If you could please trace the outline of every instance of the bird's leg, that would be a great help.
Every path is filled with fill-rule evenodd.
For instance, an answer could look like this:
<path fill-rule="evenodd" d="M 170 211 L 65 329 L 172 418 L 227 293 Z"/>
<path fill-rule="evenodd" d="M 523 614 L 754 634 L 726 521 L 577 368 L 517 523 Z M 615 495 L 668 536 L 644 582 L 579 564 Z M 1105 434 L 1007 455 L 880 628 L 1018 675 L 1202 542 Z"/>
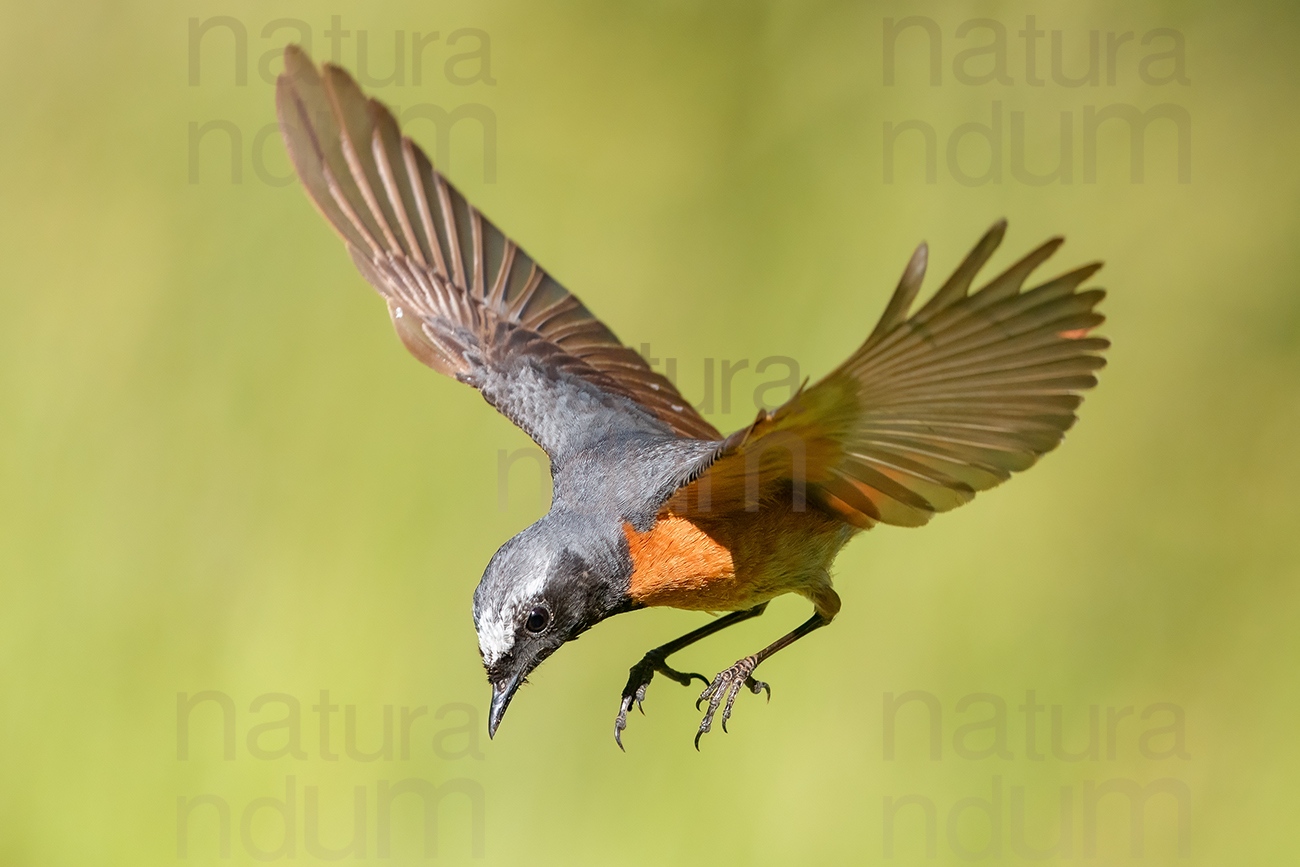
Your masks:
<path fill-rule="evenodd" d="M 833 590 L 826 586 L 814 601 L 816 610 L 809 619 L 792 631 L 756 653 L 740 660 L 731 667 L 719 673 L 706 688 L 696 703 L 697 710 L 702 702 L 708 701 L 708 706 L 694 739 L 695 746 L 698 751 L 700 738 L 711 730 L 713 720 L 718 708 L 722 706 L 721 722 L 724 733 L 736 697 L 741 687 L 745 685 L 754 695 L 765 691 L 770 701 L 771 690 L 768 684 L 753 677 L 753 672 L 763 661 L 806 635 L 831 622 L 840 607 L 840 600 Z"/>
<path fill-rule="evenodd" d="M 622 750 L 621 733 L 626 727 L 627 714 L 634 703 L 644 713 L 642 705 L 647 688 L 655 673 L 659 673 L 687 687 L 695 677 L 707 685 L 709 681 L 701 674 L 680 672 L 668 666 L 666 660 L 668 656 L 702 639 L 738 623 L 761 615 L 766 608 L 767 602 L 750 609 L 729 613 L 672 641 L 651 650 L 630 669 L 629 679 L 623 691 L 621 706 L 615 725 L 615 741 Z"/>

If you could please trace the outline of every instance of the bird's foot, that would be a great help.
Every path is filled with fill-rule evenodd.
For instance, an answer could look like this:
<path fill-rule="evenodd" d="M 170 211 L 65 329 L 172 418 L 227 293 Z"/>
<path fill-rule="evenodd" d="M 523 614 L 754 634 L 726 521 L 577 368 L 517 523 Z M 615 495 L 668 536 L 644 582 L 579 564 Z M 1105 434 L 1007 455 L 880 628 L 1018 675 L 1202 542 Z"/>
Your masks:
<path fill-rule="evenodd" d="M 698 711 L 700 705 L 707 700 L 708 706 L 694 740 L 695 746 L 698 751 L 700 738 L 711 730 L 712 723 L 719 706 L 722 706 L 721 724 L 723 731 L 727 732 L 727 722 L 731 715 L 735 699 L 741 687 L 747 687 L 754 695 L 765 691 L 769 702 L 771 693 L 769 685 L 754 678 L 752 674 L 759 662 L 756 656 L 749 656 L 739 661 L 730 668 L 718 674 L 701 695 L 696 704 Z"/>
<path fill-rule="evenodd" d="M 616 719 L 614 736 L 618 746 L 622 750 L 621 734 L 627 725 L 627 715 L 634 703 L 644 715 L 642 704 L 648 686 L 656 673 L 662 674 L 672 680 L 684 686 L 689 686 L 694 678 L 708 685 L 708 681 L 702 674 L 677 671 L 666 664 L 666 655 L 656 650 L 652 650 L 630 669 L 629 678 L 623 692 L 620 710 Z"/>

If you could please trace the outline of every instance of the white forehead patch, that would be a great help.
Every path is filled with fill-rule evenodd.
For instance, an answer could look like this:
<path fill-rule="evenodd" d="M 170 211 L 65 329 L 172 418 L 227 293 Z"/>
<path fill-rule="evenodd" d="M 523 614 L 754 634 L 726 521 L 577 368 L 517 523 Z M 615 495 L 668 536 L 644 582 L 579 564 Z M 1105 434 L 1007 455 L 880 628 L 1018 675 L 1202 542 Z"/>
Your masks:
<path fill-rule="evenodd" d="M 480 649 L 486 665 L 490 666 L 494 664 L 509 650 L 513 643 L 513 630 L 512 625 L 500 616 L 498 612 L 488 611 L 482 614 L 479 624 L 478 633 Z"/>

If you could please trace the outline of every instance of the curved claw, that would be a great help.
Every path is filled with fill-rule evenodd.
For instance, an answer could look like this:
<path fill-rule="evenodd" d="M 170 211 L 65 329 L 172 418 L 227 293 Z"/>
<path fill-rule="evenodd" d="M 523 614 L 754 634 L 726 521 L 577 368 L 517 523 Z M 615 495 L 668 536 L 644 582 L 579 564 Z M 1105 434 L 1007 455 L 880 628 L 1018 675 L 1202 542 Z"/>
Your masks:
<path fill-rule="evenodd" d="M 721 706 L 721 726 L 724 733 L 728 732 L 727 723 L 732 713 L 735 701 L 742 686 L 749 689 L 753 693 L 766 692 L 769 702 L 771 693 L 769 685 L 754 678 L 751 674 L 758 664 L 758 660 L 751 656 L 741 660 L 727 670 L 720 672 L 701 694 L 696 703 L 697 711 L 706 700 L 708 705 L 694 740 L 695 746 L 698 751 L 701 737 L 710 731 L 716 713 Z"/>
<path fill-rule="evenodd" d="M 616 719 L 614 737 L 620 750 L 626 751 L 621 741 L 621 733 L 627 728 L 627 715 L 634 703 L 641 714 L 645 715 L 643 704 L 647 688 L 656 673 L 662 674 L 672 680 L 684 686 L 689 686 L 696 677 L 707 687 L 710 682 L 702 674 L 691 672 L 682 672 L 668 666 L 663 656 L 656 651 L 652 651 L 630 669 L 628 682 L 624 690 L 620 711 Z"/>
<path fill-rule="evenodd" d="M 616 718 L 614 730 L 614 738 L 619 749 L 625 752 L 625 749 L 621 741 L 621 733 L 626 727 L 626 717 L 631 705 L 631 701 L 625 698 L 621 705 L 619 714 Z"/>

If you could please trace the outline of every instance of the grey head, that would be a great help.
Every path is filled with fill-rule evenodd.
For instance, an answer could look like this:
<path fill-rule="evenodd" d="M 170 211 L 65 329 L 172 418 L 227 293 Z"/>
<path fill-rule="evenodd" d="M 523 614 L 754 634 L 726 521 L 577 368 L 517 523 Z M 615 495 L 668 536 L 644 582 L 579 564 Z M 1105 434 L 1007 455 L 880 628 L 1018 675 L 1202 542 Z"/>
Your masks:
<path fill-rule="evenodd" d="M 635 607 L 628 595 L 632 564 L 619 520 L 566 511 L 553 511 L 505 543 L 491 559 L 474 594 L 474 619 L 482 657 L 493 692 L 488 724 L 489 735 L 493 737 L 514 694 L 529 674 L 555 650 L 607 617 Z"/>

